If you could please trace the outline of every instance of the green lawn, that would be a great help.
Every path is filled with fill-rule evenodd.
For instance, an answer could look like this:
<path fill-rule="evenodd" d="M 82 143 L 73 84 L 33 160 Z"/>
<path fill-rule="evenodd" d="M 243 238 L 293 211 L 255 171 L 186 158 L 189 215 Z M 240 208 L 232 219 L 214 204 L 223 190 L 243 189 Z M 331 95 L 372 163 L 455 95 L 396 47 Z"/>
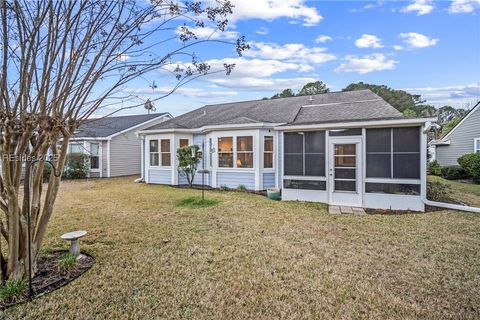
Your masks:
<path fill-rule="evenodd" d="M 445 211 L 422 214 L 394 215 L 340 216 L 327 214 L 325 205 L 290 202 L 275 202 L 261 196 L 244 193 L 211 191 L 206 193 L 208 198 L 218 200 L 211 207 L 176 206 L 182 199 L 200 195 L 201 191 L 133 183 L 131 178 L 63 183 L 45 246 L 52 249 L 67 248 L 68 244 L 58 238 L 65 231 L 84 229 L 90 233 L 82 242 L 82 248 L 95 256 L 98 261 L 86 274 L 63 288 L 26 304 L 14 307 L 0 314 L 1 319 L 157 319 L 161 318 L 232 319 L 258 319 L 369 318 L 373 319 L 454 318 L 480 318 L 480 214 Z"/>
<path fill-rule="evenodd" d="M 439 181 L 447 184 L 451 186 L 451 191 L 452 191 L 451 195 L 452 199 L 459 201 L 468 205 L 473 206 L 480 207 L 480 184 L 476 184 L 472 183 L 453 180 L 448 180 L 441 177 L 435 176 L 429 176 L 427 181 Z"/>

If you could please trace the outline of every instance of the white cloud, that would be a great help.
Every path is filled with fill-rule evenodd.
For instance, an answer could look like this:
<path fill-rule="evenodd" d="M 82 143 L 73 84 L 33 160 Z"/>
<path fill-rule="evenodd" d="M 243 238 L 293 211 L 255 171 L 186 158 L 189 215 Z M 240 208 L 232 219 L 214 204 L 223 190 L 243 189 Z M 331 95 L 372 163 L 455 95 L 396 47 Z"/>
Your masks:
<path fill-rule="evenodd" d="M 265 60 L 257 59 L 247 59 L 243 57 L 237 58 L 212 59 L 205 62 L 210 65 L 212 70 L 222 70 L 224 64 L 234 64 L 236 65 L 232 72 L 227 78 L 254 77 L 262 78 L 271 76 L 274 74 L 289 71 L 293 71 L 308 72 L 314 70 L 310 65 L 301 63 L 285 62 L 272 59 Z M 207 76 L 208 78 L 221 76 L 219 77 L 225 78 L 224 74 L 220 73 Z"/>
<path fill-rule="evenodd" d="M 267 35 L 269 32 L 268 28 L 264 27 L 260 27 L 260 28 L 256 30 L 256 33 L 260 35 Z"/>
<path fill-rule="evenodd" d="M 176 95 L 182 95 L 186 97 L 198 98 L 205 97 L 229 97 L 236 96 L 238 93 L 234 91 L 209 91 L 199 88 L 191 88 L 183 86 L 178 88 L 174 93 Z M 159 87 L 154 90 L 150 88 L 125 88 L 123 91 L 126 93 L 133 94 L 141 96 L 157 96 L 170 93 L 173 87 Z"/>
<path fill-rule="evenodd" d="M 439 105 L 452 105 L 464 107 L 467 104 L 480 100 L 480 83 L 474 83 L 466 85 L 449 86 L 439 87 L 427 87 L 409 88 L 401 89 L 415 94 L 420 94 L 422 98 L 427 100 L 427 104 L 428 103 Z"/>
<path fill-rule="evenodd" d="M 470 13 L 475 11 L 475 9 L 480 7 L 480 0 L 453 0 L 448 10 L 451 13 L 455 13 L 453 14 L 460 13 Z"/>
<path fill-rule="evenodd" d="M 230 21 L 235 22 L 239 20 L 254 19 L 261 19 L 271 21 L 282 17 L 300 20 L 304 26 L 313 26 L 318 24 L 323 18 L 319 13 L 315 7 L 306 5 L 303 0 L 257 0 L 253 1 L 237 0 L 231 0 L 234 6 L 233 15 L 229 17 Z"/>
<path fill-rule="evenodd" d="M 325 35 L 319 35 L 315 40 L 316 43 L 324 43 L 330 40 L 331 40 L 333 39 L 329 36 Z"/>
<path fill-rule="evenodd" d="M 417 15 L 424 15 L 430 13 L 434 8 L 434 7 L 431 0 L 416 0 L 401 10 L 401 12 L 417 12 Z"/>
<path fill-rule="evenodd" d="M 376 36 L 375 35 L 363 34 L 360 38 L 355 41 L 355 45 L 359 48 L 380 48 L 384 46 L 381 44 L 381 40 Z"/>
<path fill-rule="evenodd" d="M 403 46 L 399 45 L 395 45 L 392 47 L 396 50 L 403 50 L 404 49 Z"/>
<path fill-rule="evenodd" d="M 376 54 L 367 55 L 362 57 L 358 57 L 353 55 L 346 56 L 346 62 L 342 63 L 339 67 L 334 70 L 337 72 L 356 72 L 362 74 L 364 74 L 375 71 L 390 70 L 394 69 L 396 64 L 399 62 L 389 59 L 383 54 L 376 53 Z"/>
<path fill-rule="evenodd" d="M 193 32 L 199 39 L 208 39 L 206 38 L 215 39 L 236 39 L 239 37 L 239 33 L 236 31 L 225 30 L 223 32 L 215 28 L 206 26 L 207 27 L 188 27 L 189 31 Z M 176 31 L 178 35 L 179 34 L 181 33 L 181 27 L 178 27 Z"/>
<path fill-rule="evenodd" d="M 422 48 L 430 46 L 432 46 L 438 43 L 439 39 L 430 38 L 430 37 L 418 33 L 412 32 L 408 33 L 402 33 L 398 36 L 403 39 L 403 41 L 411 47 L 414 48 Z"/>
<path fill-rule="evenodd" d="M 253 42 L 251 45 L 251 49 L 244 53 L 245 56 L 266 59 L 270 59 L 283 60 L 291 62 L 300 62 L 318 64 L 337 59 L 334 54 L 326 52 L 327 48 L 315 47 L 309 48 L 302 44 L 296 43 L 291 43 L 283 45 L 272 43 Z"/>
<path fill-rule="evenodd" d="M 212 82 L 219 86 L 230 88 L 241 89 L 246 89 L 260 91 L 266 91 L 281 90 L 286 88 L 290 88 L 295 90 L 300 88 L 307 83 L 312 82 L 318 80 L 315 78 L 307 77 L 285 78 L 268 78 L 246 77 L 235 79 L 225 78 L 213 79 Z"/>

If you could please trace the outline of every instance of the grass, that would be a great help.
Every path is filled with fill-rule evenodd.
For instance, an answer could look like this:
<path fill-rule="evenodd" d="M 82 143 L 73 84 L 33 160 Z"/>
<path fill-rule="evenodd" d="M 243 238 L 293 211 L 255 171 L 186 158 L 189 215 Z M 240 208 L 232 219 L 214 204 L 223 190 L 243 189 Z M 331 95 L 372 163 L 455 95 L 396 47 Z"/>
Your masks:
<path fill-rule="evenodd" d="M 445 183 L 451 187 L 451 191 L 450 197 L 454 200 L 459 201 L 468 205 L 480 207 L 480 184 L 476 184 L 469 182 L 465 182 L 454 180 L 448 180 L 441 177 L 435 176 L 429 176 L 427 181 L 437 181 Z"/>
<path fill-rule="evenodd" d="M 208 191 L 205 197 L 220 201 L 216 206 L 194 209 L 175 205 L 182 199 L 200 196 L 202 191 L 132 183 L 133 177 L 119 179 L 65 182 L 62 186 L 45 243 L 46 247 L 57 249 L 69 247 L 59 236 L 71 230 L 88 230 L 88 235 L 81 240 L 81 248 L 96 257 L 96 263 L 88 272 L 65 287 L 26 304 L 13 307 L 0 314 L 1 319 L 222 319 L 312 319 L 369 318 L 373 319 L 462 318 L 479 319 L 480 312 L 480 215 L 451 211 L 439 211 L 426 214 L 346 216 L 328 215 L 325 205 L 296 202 L 271 201 L 264 197 L 248 193 Z"/>
<path fill-rule="evenodd" d="M 0 286 L 0 301 L 10 301 L 14 300 L 20 296 L 26 288 L 26 284 L 25 280 L 21 279 L 20 280 L 16 280 L 8 281 L 2 286 Z M 1 316 L 1 312 L 0 310 L 0 314 Z"/>
<path fill-rule="evenodd" d="M 192 208 L 204 208 L 214 206 L 221 202 L 220 201 L 216 199 L 206 199 L 202 200 L 202 198 L 198 196 L 192 196 L 180 200 L 177 202 L 177 206 L 181 207 Z"/>
<path fill-rule="evenodd" d="M 76 263 L 76 258 L 74 254 L 70 253 L 65 253 L 58 257 L 58 265 L 60 269 L 64 270 L 68 270 L 74 267 Z"/>

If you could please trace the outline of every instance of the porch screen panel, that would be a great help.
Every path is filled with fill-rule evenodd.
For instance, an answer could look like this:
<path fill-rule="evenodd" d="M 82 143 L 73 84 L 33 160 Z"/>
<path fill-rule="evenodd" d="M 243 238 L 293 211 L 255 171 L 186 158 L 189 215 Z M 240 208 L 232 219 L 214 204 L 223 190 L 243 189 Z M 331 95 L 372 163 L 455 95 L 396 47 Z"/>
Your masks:
<path fill-rule="evenodd" d="M 417 127 L 408 127 L 404 128 L 393 128 L 393 178 L 420 179 L 420 129 Z"/>
<path fill-rule="evenodd" d="M 305 176 L 325 176 L 325 131 L 314 131 L 312 132 L 305 132 Z"/>
<path fill-rule="evenodd" d="M 303 176 L 304 171 L 303 146 L 303 134 L 295 132 L 284 133 L 284 175 L 294 175 Z"/>
<path fill-rule="evenodd" d="M 309 176 L 325 176 L 325 131 L 311 131 L 307 132 L 292 132 L 284 133 L 284 175 Z"/>
<path fill-rule="evenodd" d="M 392 171 L 391 170 L 392 165 L 391 150 L 391 128 L 383 128 L 379 129 L 366 129 L 366 176 L 370 178 L 391 178 Z"/>

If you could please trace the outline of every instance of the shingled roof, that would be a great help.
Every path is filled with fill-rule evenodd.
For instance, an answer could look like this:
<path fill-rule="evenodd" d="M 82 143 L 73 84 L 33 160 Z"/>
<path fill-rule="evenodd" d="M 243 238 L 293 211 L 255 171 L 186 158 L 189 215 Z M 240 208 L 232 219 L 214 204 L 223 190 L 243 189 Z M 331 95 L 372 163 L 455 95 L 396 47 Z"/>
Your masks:
<path fill-rule="evenodd" d="M 84 138 L 88 137 L 97 138 L 104 138 L 136 126 L 148 121 L 162 116 L 169 115 L 168 113 L 156 113 L 152 114 L 131 115 L 108 117 L 94 119 L 90 119 L 83 123 L 75 134 L 74 138 Z"/>
<path fill-rule="evenodd" d="M 393 119 L 404 118 L 401 113 L 376 94 L 369 90 L 337 92 L 308 96 L 302 96 L 276 99 L 236 102 L 205 106 L 148 128 L 147 130 L 176 129 L 194 129 L 209 126 L 256 123 L 265 123 L 291 125 L 306 124 L 317 124 L 335 122 Z"/>

